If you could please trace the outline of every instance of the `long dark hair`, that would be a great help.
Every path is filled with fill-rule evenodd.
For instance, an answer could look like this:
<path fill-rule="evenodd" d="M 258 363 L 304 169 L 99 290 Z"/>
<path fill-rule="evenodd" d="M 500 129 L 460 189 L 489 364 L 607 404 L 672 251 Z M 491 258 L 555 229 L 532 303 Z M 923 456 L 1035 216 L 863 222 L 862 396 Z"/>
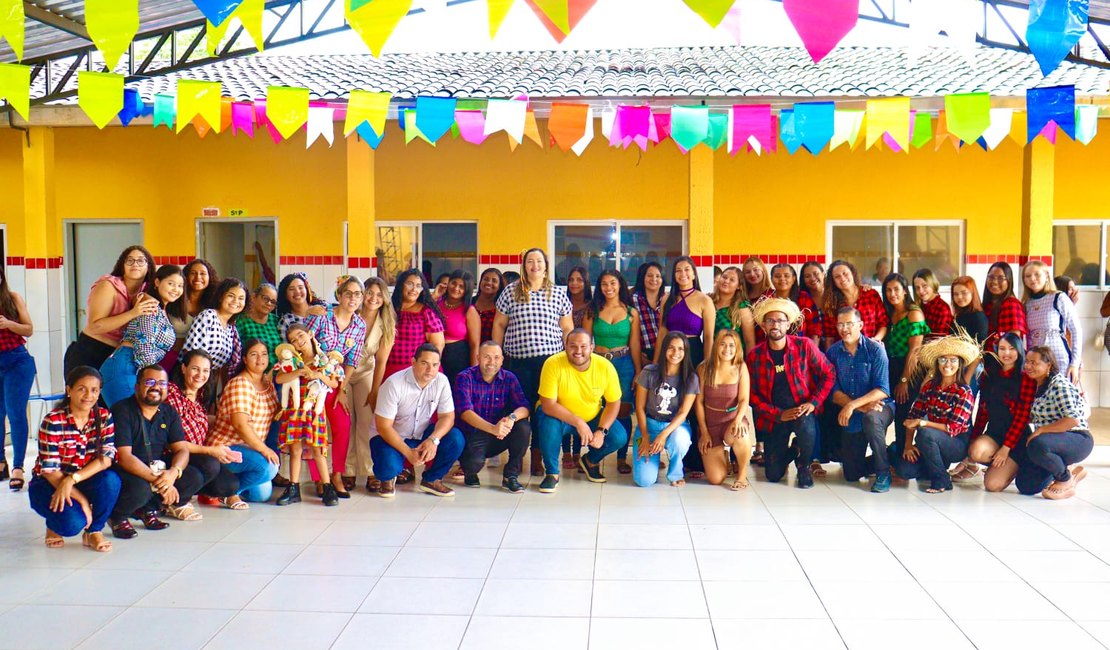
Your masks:
<path fill-rule="evenodd" d="M 495 303 L 506 287 L 507 284 L 503 274 L 497 268 L 491 267 L 485 270 L 481 273 L 471 301 L 473 303 L 477 298 L 480 291 L 480 286 L 487 275 L 492 273 L 497 277 L 498 283 L 498 289 L 492 298 Z"/>
<path fill-rule="evenodd" d="M 999 342 L 1004 341 L 1010 345 L 1017 351 L 1018 357 L 1014 365 L 1014 375 L 1019 381 L 1023 370 L 1026 353 L 1024 343 L 1020 335 L 1013 332 L 1006 332 L 997 337 Z M 1001 361 L 997 357 L 996 353 L 986 353 L 983 355 L 984 365 L 984 374 L 993 376 L 996 372 L 1000 374 L 1002 367 Z"/>
<path fill-rule="evenodd" d="M 119 256 L 111 272 L 111 275 L 123 280 L 126 266 L 126 260 L 130 253 L 134 251 L 139 251 L 143 254 L 147 261 L 147 273 L 143 281 L 148 287 L 153 283 L 155 276 L 155 265 L 154 260 L 150 252 L 144 247 L 140 245 L 133 245 L 124 249 Z"/>
<path fill-rule="evenodd" d="M 684 396 L 686 392 L 686 387 L 690 386 L 695 376 L 696 370 L 692 363 L 689 338 L 680 332 L 668 332 L 668 333 L 657 347 L 660 351 L 659 364 L 653 364 L 658 385 L 662 383 L 666 376 L 667 365 L 666 352 L 673 340 L 682 340 L 684 355 L 679 367 L 677 392 L 679 396 Z"/>
<path fill-rule="evenodd" d="M 595 289 L 589 304 L 589 312 L 593 318 L 598 318 L 601 310 L 605 305 L 606 299 L 601 291 L 601 284 L 603 279 L 607 277 L 613 277 L 617 279 L 619 287 L 618 290 L 618 300 L 626 307 L 632 307 L 631 295 L 627 283 L 622 274 L 616 269 L 609 268 L 601 271 L 598 276 Z"/>
<path fill-rule="evenodd" d="M 66 388 L 72 388 L 79 380 L 93 376 L 102 386 L 103 380 L 101 373 L 93 367 L 82 365 L 74 368 L 66 375 L 65 382 Z M 100 401 L 93 405 L 91 413 L 96 433 L 96 456 L 101 455 L 103 443 L 102 434 L 102 421 L 100 415 Z M 61 400 L 55 405 L 55 409 L 62 408 L 69 410 L 70 406 L 70 396 L 66 393 Z"/>
<path fill-rule="evenodd" d="M 569 285 L 570 277 L 577 272 L 583 279 L 583 298 L 586 303 L 590 303 L 593 298 L 593 294 L 591 286 L 589 272 L 585 266 L 578 265 L 573 267 L 568 271 L 567 276 L 568 289 L 567 293 L 570 298 Z"/>
<path fill-rule="evenodd" d="M 7 278 L 6 267 L 0 262 L 0 314 L 11 320 L 18 320 L 18 310 L 15 299 L 10 289 Z"/>
<path fill-rule="evenodd" d="M 671 290 L 663 306 L 662 317 L 665 319 L 670 309 L 679 301 L 681 292 L 675 279 L 675 275 L 678 264 L 684 262 L 689 264 L 693 270 L 693 289 L 696 291 L 701 291 L 699 279 L 697 273 L 697 267 L 691 257 L 683 255 L 675 259 L 671 267 Z"/>
<path fill-rule="evenodd" d="M 990 272 L 997 268 L 1003 272 L 1007 283 L 1007 290 L 997 297 L 991 293 L 989 280 L 985 282 L 983 291 L 982 302 L 985 312 L 987 306 L 991 306 L 989 329 L 994 332 L 997 329 L 999 312 L 998 306 L 1006 299 L 1015 296 L 1014 291 L 1014 282 L 1012 269 L 1008 263 L 1004 262 L 996 262 L 989 267 L 988 272 L 988 277 Z"/>
<path fill-rule="evenodd" d="M 822 308 L 827 314 L 835 314 L 840 307 L 847 306 L 847 301 L 843 293 L 835 284 L 833 279 L 834 271 L 840 266 L 844 266 L 849 269 L 852 275 L 854 283 L 858 290 L 862 290 L 862 285 L 857 267 L 852 263 L 842 259 L 838 259 L 831 263 L 825 275 L 825 289 Z"/>
<path fill-rule="evenodd" d="M 181 356 L 180 362 L 176 364 L 170 379 L 171 383 L 175 384 L 184 394 L 185 387 L 184 370 L 195 358 L 203 358 L 208 360 L 211 366 L 211 356 L 205 351 L 199 348 L 188 351 Z M 211 375 L 208 381 L 197 389 L 197 394 L 196 401 L 201 404 L 206 406 L 210 405 L 208 394 L 208 389 L 211 382 Z M 244 345 L 243 349 L 245 353 L 246 348 Z"/>
<path fill-rule="evenodd" d="M 218 311 L 226 294 L 235 288 L 240 288 L 244 293 L 244 304 L 243 308 L 239 313 L 233 314 L 229 317 L 229 324 L 234 325 L 240 316 L 250 310 L 251 292 L 245 283 L 241 280 L 237 278 L 226 278 L 220 282 L 213 296 L 213 303 L 207 307 Z"/>
<path fill-rule="evenodd" d="M 292 312 L 291 304 L 287 296 L 288 289 L 292 282 L 299 280 L 303 282 L 306 290 L 306 302 L 310 305 L 321 305 L 325 304 L 316 296 L 309 283 L 306 275 L 302 271 L 285 275 L 280 282 L 277 289 L 277 301 L 276 310 L 279 316 Z"/>
<path fill-rule="evenodd" d="M 455 280 L 462 280 L 464 284 L 464 289 L 462 303 L 463 313 L 465 314 L 473 299 L 474 285 L 473 276 L 466 270 L 458 269 L 449 274 L 448 284 Z M 443 298 L 446 303 L 446 293 Z"/>
<path fill-rule="evenodd" d="M 246 369 L 246 363 L 247 353 L 255 346 L 260 345 L 269 350 L 267 344 L 260 339 L 251 337 L 243 341 L 241 345 L 241 357 L 239 363 L 233 372 L 229 373 L 229 379 L 241 375 Z M 295 324 L 289 327 L 290 330 L 296 327 L 303 327 L 303 325 Z"/>
<path fill-rule="evenodd" d="M 212 264 L 205 260 L 200 258 L 195 258 L 186 264 L 182 271 L 182 274 L 185 280 L 185 290 L 184 295 L 186 304 L 192 292 L 188 282 L 188 276 L 193 267 L 198 266 L 202 266 L 206 269 L 208 276 L 208 284 L 202 292 L 198 301 L 198 312 L 212 305 L 217 287 L 220 282 L 219 276 Z M 181 319 L 184 320 L 184 310 L 183 308 Z"/>
<path fill-rule="evenodd" d="M 181 275 L 184 283 L 184 276 L 181 268 L 176 265 L 170 264 L 166 264 L 159 267 L 155 274 L 155 283 L 149 283 L 144 292 L 156 299 L 161 306 L 162 299 L 155 284 L 157 282 L 161 282 L 174 275 Z M 184 291 L 180 297 L 176 300 L 163 306 L 169 316 L 184 321 L 184 306 L 186 293 Z"/>
<path fill-rule="evenodd" d="M 664 268 L 660 263 L 653 261 L 648 261 L 640 265 L 637 273 L 637 277 L 632 292 L 642 295 L 647 298 L 645 282 L 647 271 L 651 268 L 657 269 L 661 277 L 664 275 Z M 658 304 L 651 306 L 657 310 L 661 305 L 664 294 L 666 293 L 663 286 L 661 285 L 657 299 Z"/>
<path fill-rule="evenodd" d="M 883 282 L 881 287 L 882 301 L 889 321 L 893 324 L 893 318 L 895 307 L 889 302 L 886 291 L 887 286 L 893 282 L 901 284 L 904 292 L 903 305 L 904 309 L 908 312 L 912 306 L 917 307 L 913 302 L 905 276 L 896 272 L 887 275 Z"/>
<path fill-rule="evenodd" d="M 798 301 L 801 289 L 799 276 L 794 270 L 792 265 L 788 263 L 777 263 L 771 269 L 769 279 L 773 278 L 775 271 L 782 268 L 789 270 L 793 278 L 793 284 L 789 290 L 788 297 L 790 301 L 797 303 Z M 773 280 L 771 280 L 772 289 L 776 291 Z"/>
<path fill-rule="evenodd" d="M 399 321 L 401 317 L 403 298 L 403 286 L 406 280 L 410 277 L 415 276 L 421 279 L 422 287 L 420 294 L 417 299 L 417 302 L 433 312 L 439 319 L 441 323 L 445 325 L 446 321 L 435 300 L 432 299 L 429 289 L 424 283 L 424 278 L 422 273 L 416 269 L 408 269 L 400 274 L 395 281 L 395 287 L 391 297 L 391 301 Z"/>

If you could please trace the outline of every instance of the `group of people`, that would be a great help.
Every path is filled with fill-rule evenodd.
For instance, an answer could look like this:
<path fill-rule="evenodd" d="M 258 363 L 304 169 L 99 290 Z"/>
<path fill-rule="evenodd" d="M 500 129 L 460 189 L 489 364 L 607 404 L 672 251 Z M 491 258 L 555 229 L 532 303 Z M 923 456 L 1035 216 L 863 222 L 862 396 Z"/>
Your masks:
<path fill-rule="evenodd" d="M 466 487 L 479 487 L 486 460 L 506 454 L 500 487 L 519 494 L 526 456 L 541 493 L 555 493 L 563 470 L 580 472 L 591 482 L 604 483 L 603 460 L 616 453 L 618 471 L 643 488 L 658 483 L 661 470 L 672 487 L 700 479 L 738 491 L 749 487 L 750 466 L 763 466 L 767 481 L 781 482 L 794 464 L 797 487 L 807 489 L 837 461 L 849 483 L 870 477 L 871 492 L 887 492 L 895 480 L 921 479 L 927 492 L 942 492 L 985 469 L 984 487 L 997 492 L 1016 481 L 1019 492 L 1057 499 L 1073 496 L 1093 445 L 1081 385 L 1081 332 L 1069 294 L 1057 291 L 1046 266 L 1034 260 L 1022 268 L 1023 296 L 1018 300 L 1009 264 L 992 265 L 982 297 L 970 276 L 954 279 L 949 307 L 932 272 L 889 273 L 877 288 L 864 283 L 850 261 L 819 264 L 765 266 L 757 257 L 715 273 L 713 291 L 703 293 L 694 261 L 680 256 L 667 270 L 654 260 L 640 265 L 632 288 L 618 270 L 568 269 L 566 286 L 555 285 L 545 251 L 536 247 L 523 252 L 519 276 L 509 281 L 492 267 L 477 278 L 458 270 L 434 282 L 414 268 L 398 274 L 393 291 L 379 278 L 339 277 L 330 302 L 319 298 L 302 273 L 251 289 L 201 260 L 157 267 L 143 246 L 130 246 L 89 292 L 87 324 L 65 355 L 65 399 L 43 419 L 29 492 L 32 508 L 47 520 L 46 545 L 56 547 L 83 531 L 83 544 L 99 551 L 111 550 L 102 528 L 123 540 L 137 535 L 132 519 L 151 531 L 169 527 L 164 516 L 192 522 L 204 516 L 194 502 L 241 510 L 274 497 L 277 506 L 300 502 L 302 460 L 324 505 L 337 506 L 364 476 L 366 490 L 388 499 L 419 473 L 418 490 L 437 496 L 452 496 L 451 473 Z M 36 368 L 24 342 L 34 331 L 24 302 L 0 275 L 0 365 L 5 411 L 13 433 L 12 490 L 23 488 L 22 464 L 27 442 L 26 398 Z"/>

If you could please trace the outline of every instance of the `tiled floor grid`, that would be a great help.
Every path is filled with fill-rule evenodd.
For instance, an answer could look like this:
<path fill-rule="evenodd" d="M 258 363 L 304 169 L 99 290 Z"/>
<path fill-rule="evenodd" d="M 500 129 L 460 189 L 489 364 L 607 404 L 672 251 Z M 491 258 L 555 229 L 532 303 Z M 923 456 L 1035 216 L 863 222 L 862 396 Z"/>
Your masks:
<path fill-rule="evenodd" d="M 739 494 L 702 484 L 638 489 L 607 465 L 611 483 L 602 486 L 568 475 L 555 496 L 536 493 L 534 478 L 526 494 L 516 497 L 499 490 L 499 470 L 486 470 L 483 489 L 458 488 L 458 496 L 442 500 L 403 488 L 392 502 L 359 491 L 337 508 L 325 508 L 314 497 L 287 508 L 259 505 L 244 513 L 205 507 L 203 523 L 173 522 L 170 529 L 116 542 L 114 553 L 97 555 L 70 538 L 62 551 L 42 547 L 43 521 L 29 510 L 26 494 L 0 494 L 0 648 L 288 648 L 431 649 L 557 648 L 698 650 L 704 648 L 997 649 L 1110 647 L 1110 447 L 1099 447 L 1086 464 L 1092 470 L 1076 499 L 1056 503 L 1009 493 L 992 496 L 975 484 L 940 496 L 898 486 L 888 495 L 871 495 L 864 484 L 845 486 L 836 470 L 809 491 L 757 481 Z"/>

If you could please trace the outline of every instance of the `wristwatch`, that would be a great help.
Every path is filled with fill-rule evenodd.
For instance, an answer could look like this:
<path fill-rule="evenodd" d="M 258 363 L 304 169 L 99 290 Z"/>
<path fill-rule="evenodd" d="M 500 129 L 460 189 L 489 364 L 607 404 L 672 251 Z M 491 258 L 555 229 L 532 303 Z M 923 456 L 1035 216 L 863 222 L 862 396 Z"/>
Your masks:
<path fill-rule="evenodd" d="M 599 427 L 598 429 L 602 434 L 607 435 L 609 432 L 609 428 L 607 427 Z"/>
<path fill-rule="evenodd" d="M 900 379 L 900 383 L 905 384 L 909 383 L 908 382 L 908 379 L 905 377 L 901 377 Z"/>
<path fill-rule="evenodd" d="M 507 416 L 510 421 L 515 422 L 516 422 L 518 418 L 515 414 L 515 412 L 512 412 Z"/>
<path fill-rule="evenodd" d="M 440 439 L 435 437 L 431 437 L 432 444 L 438 447 L 440 444 Z"/>
<path fill-rule="evenodd" d="M 77 472 L 75 472 L 70 475 L 72 477 L 74 484 L 80 482 L 81 478 L 80 474 Z"/>

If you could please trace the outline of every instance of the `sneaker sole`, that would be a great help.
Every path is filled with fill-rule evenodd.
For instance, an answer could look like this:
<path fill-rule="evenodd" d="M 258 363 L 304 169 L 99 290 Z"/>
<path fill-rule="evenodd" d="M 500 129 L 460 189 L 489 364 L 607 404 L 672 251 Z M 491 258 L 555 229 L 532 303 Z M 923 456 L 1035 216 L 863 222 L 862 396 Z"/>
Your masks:
<path fill-rule="evenodd" d="M 382 498 L 391 499 L 395 497 L 396 493 L 394 492 L 385 493 L 381 492 L 377 492 L 378 496 Z"/>
<path fill-rule="evenodd" d="M 417 487 L 421 491 L 428 494 L 439 497 L 447 497 L 456 495 L 454 491 L 442 492 L 437 491 L 431 488 L 421 485 Z"/>
<path fill-rule="evenodd" d="M 603 476 L 599 478 L 593 478 L 587 468 L 585 457 L 584 456 L 579 459 L 579 468 L 586 477 L 589 482 L 596 483 L 607 483 L 607 478 Z"/>
<path fill-rule="evenodd" d="M 523 485 L 518 489 L 512 489 L 506 486 L 502 485 L 501 488 L 511 494 L 520 494 L 525 492 Z"/>
<path fill-rule="evenodd" d="M 558 482 L 554 487 L 550 488 L 538 487 L 538 490 L 540 493 L 547 494 L 555 493 L 558 488 Z"/>

